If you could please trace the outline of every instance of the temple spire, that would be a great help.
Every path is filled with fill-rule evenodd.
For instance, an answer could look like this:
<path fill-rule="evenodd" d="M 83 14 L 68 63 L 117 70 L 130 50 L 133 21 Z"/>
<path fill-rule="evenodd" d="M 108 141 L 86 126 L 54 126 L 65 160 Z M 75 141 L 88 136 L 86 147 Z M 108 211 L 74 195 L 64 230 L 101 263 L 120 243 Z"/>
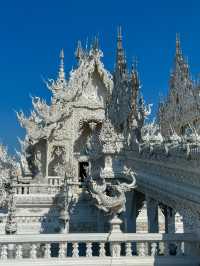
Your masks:
<path fill-rule="evenodd" d="M 59 71 L 58 75 L 60 80 L 63 81 L 65 80 L 65 76 L 64 65 L 64 51 L 65 50 L 61 49 L 60 54 L 60 62 Z"/>
<path fill-rule="evenodd" d="M 181 46 L 180 41 L 180 34 L 178 33 L 176 33 L 176 57 L 178 57 L 182 56 Z"/>
<path fill-rule="evenodd" d="M 126 70 L 126 62 L 124 50 L 122 44 L 122 30 L 121 26 L 119 27 L 118 28 L 117 41 L 117 45 L 116 62 L 116 71 L 117 69 L 120 73 L 124 73 Z"/>
<path fill-rule="evenodd" d="M 188 77 L 189 73 L 189 68 L 187 60 L 185 60 L 185 59 L 182 52 L 180 38 L 180 34 L 177 33 L 176 36 L 176 44 L 175 61 L 175 69 L 174 71 L 176 72 L 180 70 L 184 75 L 186 77 Z"/>
<path fill-rule="evenodd" d="M 82 47 L 81 42 L 79 39 L 77 46 L 77 48 L 75 54 L 77 60 L 80 60 L 83 54 L 83 50 Z"/>
<path fill-rule="evenodd" d="M 132 87 L 131 85 L 132 90 L 131 95 L 131 106 L 132 110 L 134 110 L 135 111 L 137 106 L 137 102 L 139 90 L 140 84 L 138 72 L 137 67 L 138 66 L 138 62 L 136 58 L 133 59 L 131 74 L 131 81 Z"/>
<path fill-rule="evenodd" d="M 93 49 L 95 50 L 99 50 L 99 40 L 97 36 L 95 36 L 93 43 Z"/>
<path fill-rule="evenodd" d="M 132 63 L 132 73 L 138 73 L 137 69 L 138 67 L 138 61 L 136 57 L 134 57 Z"/>

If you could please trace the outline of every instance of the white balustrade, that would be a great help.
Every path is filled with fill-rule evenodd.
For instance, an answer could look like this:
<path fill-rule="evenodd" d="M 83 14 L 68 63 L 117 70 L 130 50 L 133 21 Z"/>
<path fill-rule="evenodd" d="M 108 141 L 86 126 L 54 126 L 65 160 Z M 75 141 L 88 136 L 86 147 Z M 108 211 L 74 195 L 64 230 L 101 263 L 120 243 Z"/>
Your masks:
<path fill-rule="evenodd" d="M 55 194 L 59 192 L 60 191 L 60 187 L 59 185 L 41 184 L 16 184 L 14 188 L 17 195 L 21 195 L 38 194 Z"/>
<path fill-rule="evenodd" d="M 52 257 L 57 257 L 60 259 L 67 259 L 68 257 L 77 258 L 84 256 L 88 258 L 95 257 L 120 257 L 125 256 L 130 258 L 138 256 L 143 257 L 152 257 L 165 255 L 169 257 L 173 255 L 174 258 L 182 256 L 187 257 L 182 248 L 183 243 L 194 246 L 194 242 L 199 243 L 200 239 L 195 238 L 194 234 L 140 234 L 124 233 L 115 235 L 115 238 L 111 237 L 112 234 L 102 233 L 81 233 L 79 234 L 51 234 L 29 235 L 0 235 L 0 263 L 1 265 L 1 260 L 10 259 L 9 254 L 9 247 L 13 246 L 13 253 L 12 260 L 14 259 L 18 260 L 27 258 L 24 254 L 29 254 L 28 258 L 33 259 L 48 259 Z M 170 246 L 172 243 L 175 248 L 175 254 L 170 254 Z M 137 255 L 133 255 L 133 247 L 136 242 L 137 248 Z M 160 245 L 164 245 L 165 249 L 161 252 L 159 248 Z M 56 249 L 55 244 L 59 247 L 56 254 L 53 254 Z M 148 247 L 150 247 L 150 252 L 148 255 Z"/>
<path fill-rule="evenodd" d="M 48 183 L 36 184 L 33 183 L 29 184 L 17 184 L 14 186 L 14 190 L 17 195 L 21 195 L 38 194 L 55 194 L 59 192 L 60 192 L 61 187 L 63 184 L 63 178 L 59 177 L 48 177 L 47 182 Z M 78 182 L 73 182 L 73 181 L 68 184 L 70 185 L 79 187 L 80 183 Z"/>

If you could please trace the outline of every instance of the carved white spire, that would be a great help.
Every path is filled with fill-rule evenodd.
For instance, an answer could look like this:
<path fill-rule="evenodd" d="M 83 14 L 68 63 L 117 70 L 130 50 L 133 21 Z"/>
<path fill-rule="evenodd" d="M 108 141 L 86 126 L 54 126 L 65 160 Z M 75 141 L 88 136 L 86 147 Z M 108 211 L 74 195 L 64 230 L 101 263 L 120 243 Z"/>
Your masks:
<path fill-rule="evenodd" d="M 77 49 L 76 50 L 75 55 L 78 61 L 79 60 L 82 58 L 83 53 L 82 44 L 81 46 L 81 41 L 79 40 L 77 45 Z"/>
<path fill-rule="evenodd" d="M 97 36 L 95 36 L 92 47 L 94 50 L 99 50 L 99 40 Z"/>
<path fill-rule="evenodd" d="M 182 56 L 181 46 L 180 41 L 180 35 L 178 32 L 176 35 L 176 57 L 178 57 Z"/>
<path fill-rule="evenodd" d="M 126 60 L 124 50 L 122 44 L 122 30 L 121 25 L 119 28 L 118 26 L 117 42 L 117 46 L 116 63 L 116 70 L 120 72 L 120 73 L 124 73 L 126 69 Z"/>
<path fill-rule="evenodd" d="M 60 81 L 64 82 L 65 78 L 64 63 L 64 51 L 65 50 L 61 49 L 60 54 L 60 63 L 59 72 L 58 76 Z"/>
<path fill-rule="evenodd" d="M 182 52 L 180 40 L 180 35 L 178 34 L 176 34 L 176 48 L 174 64 L 174 70 L 172 74 L 171 75 L 171 85 L 173 88 L 174 84 L 174 83 L 177 77 L 180 77 L 180 80 L 186 79 L 185 78 L 189 80 L 189 68 L 188 64 L 185 59 Z"/>

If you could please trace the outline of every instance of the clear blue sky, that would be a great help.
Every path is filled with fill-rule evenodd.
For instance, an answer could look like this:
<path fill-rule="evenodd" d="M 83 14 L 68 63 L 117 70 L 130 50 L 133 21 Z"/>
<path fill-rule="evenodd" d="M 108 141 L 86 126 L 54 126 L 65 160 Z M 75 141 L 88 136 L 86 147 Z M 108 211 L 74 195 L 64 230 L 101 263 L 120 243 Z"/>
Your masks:
<path fill-rule="evenodd" d="M 166 93 L 168 87 L 169 73 L 172 66 L 175 47 L 175 33 L 180 32 L 183 51 L 188 58 L 193 76 L 197 75 L 200 70 L 200 0 L 195 0 L 151 0 L 142 1 L 128 0 L 103 0 L 99 1 L 39 0 L 29 1 L 25 0 L 1 1 L 0 8 L 0 110 L 0 140 L 10 148 L 11 152 L 17 145 L 17 136 L 23 136 L 24 132 L 18 124 L 14 110 L 23 109 L 26 113 L 30 111 L 31 107 L 30 95 L 40 96 L 49 99 L 49 93 L 42 81 L 42 77 L 47 78 L 55 78 L 58 68 L 58 55 L 61 48 L 65 49 L 65 63 L 67 72 L 75 64 L 74 52 L 78 38 L 84 42 L 87 38 L 91 39 L 98 34 L 100 39 L 100 45 L 104 53 L 104 64 L 111 72 L 114 64 L 116 42 L 116 29 L 118 25 L 122 25 L 124 42 L 129 66 L 133 56 L 137 56 L 139 63 L 139 70 L 143 94 L 147 102 L 157 104 L 159 97 L 159 92 Z"/>

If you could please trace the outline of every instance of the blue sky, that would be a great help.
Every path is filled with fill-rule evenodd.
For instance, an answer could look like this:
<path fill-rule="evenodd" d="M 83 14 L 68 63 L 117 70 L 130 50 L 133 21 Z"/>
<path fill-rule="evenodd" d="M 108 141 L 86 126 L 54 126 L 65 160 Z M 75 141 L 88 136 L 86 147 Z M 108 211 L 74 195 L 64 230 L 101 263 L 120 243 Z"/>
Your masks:
<path fill-rule="evenodd" d="M 58 57 L 60 49 L 64 47 L 66 72 L 70 70 L 75 63 L 74 52 L 79 38 L 84 44 L 87 38 L 91 40 L 97 34 L 100 39 L 100 46 L 104 53 L 103 61 L 108 69 L 112 71 L 115 59 L 116 39 L 116 30 L 118 25 L 122 25 L 124 47 L 126 51 L 127 59 L 129 66 L 133 57 L 137 56 L 139 63 L 139 69 L 143 95 L 148 103 L 152 103 L 156 106 L 160 93 L 165 95 L 168 89 L 169 73 L 172 67 L 175 47 L 175 38 L 176 32 L 180 33 L 182 46 L 184 53 L 188 58 L 193 76 L 197 76 L 200 70 L 200 21 L 199 17 L 200 11 L 200 1 L 196 0 L 167 0 L 136 1 L 126 0 L 122 1 L 106 0 L 97 1 L 39 0 L 29 1 L 25 0 L 11 1 L 1 1 L 0 8 L 0 88 L 1 92 L 0 103 L 0 139 L 12 152 L 17 146 L 17 136 L 23 136 L 24 132 L 18 124 L 14 110 L 24 110 L 27 114 L 31 108 L 31 102 L 30 95 L 39 96 L 48 99 L 50 95 L 41 78 L 54 78 L 58 70 Z"/>

